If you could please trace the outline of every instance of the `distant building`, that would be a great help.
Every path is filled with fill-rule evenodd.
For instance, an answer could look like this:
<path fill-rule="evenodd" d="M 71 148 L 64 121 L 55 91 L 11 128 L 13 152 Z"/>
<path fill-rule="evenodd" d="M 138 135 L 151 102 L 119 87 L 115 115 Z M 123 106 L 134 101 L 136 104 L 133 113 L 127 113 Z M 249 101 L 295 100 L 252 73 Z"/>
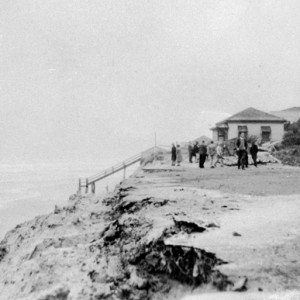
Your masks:
<path fill-rule="evenodd" d="M 210 143 L 212 139 L 204 135 L 202 136 L 197 138 L 192 141 L 193 143 L 198 142 L 198 143 L 202 143 L 202 141 L 205 141 L 206 144 L 209 144 Z"/>
<path fill-rule="evenodd" d="M 197 141 L 200 145 L 202 142 L 203 141 L 205 141 L 206 144 L 209 144 L 212 140 L 212 139 L 204 135 L 201 136 L 195 139 L 191 140 L 187 142 L 181 142 L 180 144 L 182 148 L 188 148 L 189 144 L 192 143 L 194 145 Z"/>
<path fill-rule="evenodd" d="M 236 138 L 243 132 L 247 137 L 254 135 L 262 139 L 263 142 L 270 141 L 270 140 L 277 141 L 281 141 L 283 137 L 284 133 L 284 124 L 286 120 L 280 117 L 255 109 L 250 107 L 224 120 L 217 123 L 215 127 L 211 128 L 213 135 L 213 140 L 218 141 L 230 140 Z"/>

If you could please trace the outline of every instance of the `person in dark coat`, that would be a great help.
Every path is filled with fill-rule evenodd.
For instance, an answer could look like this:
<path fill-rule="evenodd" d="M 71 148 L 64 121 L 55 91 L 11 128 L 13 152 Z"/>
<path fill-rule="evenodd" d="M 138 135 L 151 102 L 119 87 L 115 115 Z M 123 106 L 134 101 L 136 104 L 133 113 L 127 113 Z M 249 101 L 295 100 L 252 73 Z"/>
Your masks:
<path fill-rule="evenodd" d="M 248 166 L 248 160 L 246 157 L 248 154 L 247 150 L 248 146 L 247 141 L 245 138 L 244 133 L 241 133 L 240 137 L 237 139 L 236 146 L 238 157 L 238 168 L 239 170 L 241 166 L 243 170 Z"/>
<path fill-rule="evenodd" d="M 192 163 L 193 153 L 193 147 L 191 141 L 188 146 L 189 159 L 189 163 Z"/>
<path fill-rule="evenodd" d="M 171 155 L 172 166 L 175 166 L 176 162 L 176 149 L 175 144 L 172 144 Z"/>
<path fill-rule="evenodd" d="M 195 162 L 198 163 L 199 161 L 199 145 L 198 141 L 197 141 L 194 146 L 193 150 L 195 158 Z"/>
<path fill-rule="evenodd" d="M 254 141 L 250 149 L 250 153 L 252 157 L 253 161 L 255 167 L 257 167 L 257 160 L 258 146 L 256 145 L 256 141 Z"/>
<path fill-rule="evenodd" d="M 204 164 L 206 159 L 207 153 L 207 146 L 205 145 L 205 141 L 202 141 L 202 144 L 200 144 L 199 149 L 199 166 L 200 168 L 204 168 Z"/>

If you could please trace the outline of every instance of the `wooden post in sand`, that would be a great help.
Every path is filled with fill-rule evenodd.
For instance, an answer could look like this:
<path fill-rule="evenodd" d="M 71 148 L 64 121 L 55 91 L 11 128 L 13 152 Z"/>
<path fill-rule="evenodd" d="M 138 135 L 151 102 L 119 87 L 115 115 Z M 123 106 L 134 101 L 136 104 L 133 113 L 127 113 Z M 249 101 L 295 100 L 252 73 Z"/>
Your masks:
<path fill-rule="evenodd" d="M 92 182 L 91 185 L 91 191 L 94 195 L 95 193 L 95 182 Z"/>
<path fill-rule="evenodd" d="M 86 193 L 88 193 L 88 178 L 86 178 Z"/>

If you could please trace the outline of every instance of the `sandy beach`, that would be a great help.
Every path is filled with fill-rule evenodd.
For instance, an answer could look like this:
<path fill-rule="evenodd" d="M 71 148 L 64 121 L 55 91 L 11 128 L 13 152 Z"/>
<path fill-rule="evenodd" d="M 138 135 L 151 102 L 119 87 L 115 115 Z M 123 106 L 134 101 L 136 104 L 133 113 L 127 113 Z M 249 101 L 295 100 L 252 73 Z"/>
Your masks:
<path fill-rule="evenodd" d="M 111 193 L 104 197 L 99 195 L 74 195 L 65 206 L 58 206 L 54 212 L 19 225 L 7 235 L 1 243 L 0 265 L 2 272 L 0 276 L 0 293 L 7 299 L 66 299 L 252 299 L 276 299 L 280 296 L 284 299 L 298 299 L 299 273 L 299 230 L 300 168 L 285 167 L 278 164 L 259 165 L 257 169 L 251 165 L 245 172 L 234 167 L 223 167 L 199 169 L 196 164 L 183 163 L 180 167 L 171 167 L 168 154 L 145 166 L 141 172 L 126 180 Z"/>

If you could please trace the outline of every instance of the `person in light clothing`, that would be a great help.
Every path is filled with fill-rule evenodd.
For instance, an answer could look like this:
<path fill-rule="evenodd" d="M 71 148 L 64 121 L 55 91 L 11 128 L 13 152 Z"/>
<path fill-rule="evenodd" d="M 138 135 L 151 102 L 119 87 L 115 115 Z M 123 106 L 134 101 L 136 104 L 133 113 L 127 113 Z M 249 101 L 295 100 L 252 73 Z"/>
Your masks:
<path fill-rule="evenodd" d="M 196 142 L 193 149 L 194 154 L 195 158 L 195 162 L 198 163 L 199 161 L 199 144 L 200 143 Z"/>
<path fill-rule="evenodd" d="M 214 168 L 214 163 L 213 163 L 215 155 L 216 155 L 216 144 L 215 146 L 214 141 L 210 141 L 212 142 L 209 144 L 207 148 L 210 161 L 211 168 Z"/>
<path fill-rule="evenodd" d="M 177 162 L 177 166 L 180 166 L 180 162 L 181 163 L 183 159 L 182 160 L 182 155 L 180 146 L 178 143 L 176 150 L 176 156 Z"/>
<path fill-rule="evenodd" d="M 219 142 L 216 148 L 217 159 L 214 166 L 216 167 L 217 164 L 220 163 L 222 168 L 224 166 L 223 159 L 223 145 L 220 143 Z"/>

